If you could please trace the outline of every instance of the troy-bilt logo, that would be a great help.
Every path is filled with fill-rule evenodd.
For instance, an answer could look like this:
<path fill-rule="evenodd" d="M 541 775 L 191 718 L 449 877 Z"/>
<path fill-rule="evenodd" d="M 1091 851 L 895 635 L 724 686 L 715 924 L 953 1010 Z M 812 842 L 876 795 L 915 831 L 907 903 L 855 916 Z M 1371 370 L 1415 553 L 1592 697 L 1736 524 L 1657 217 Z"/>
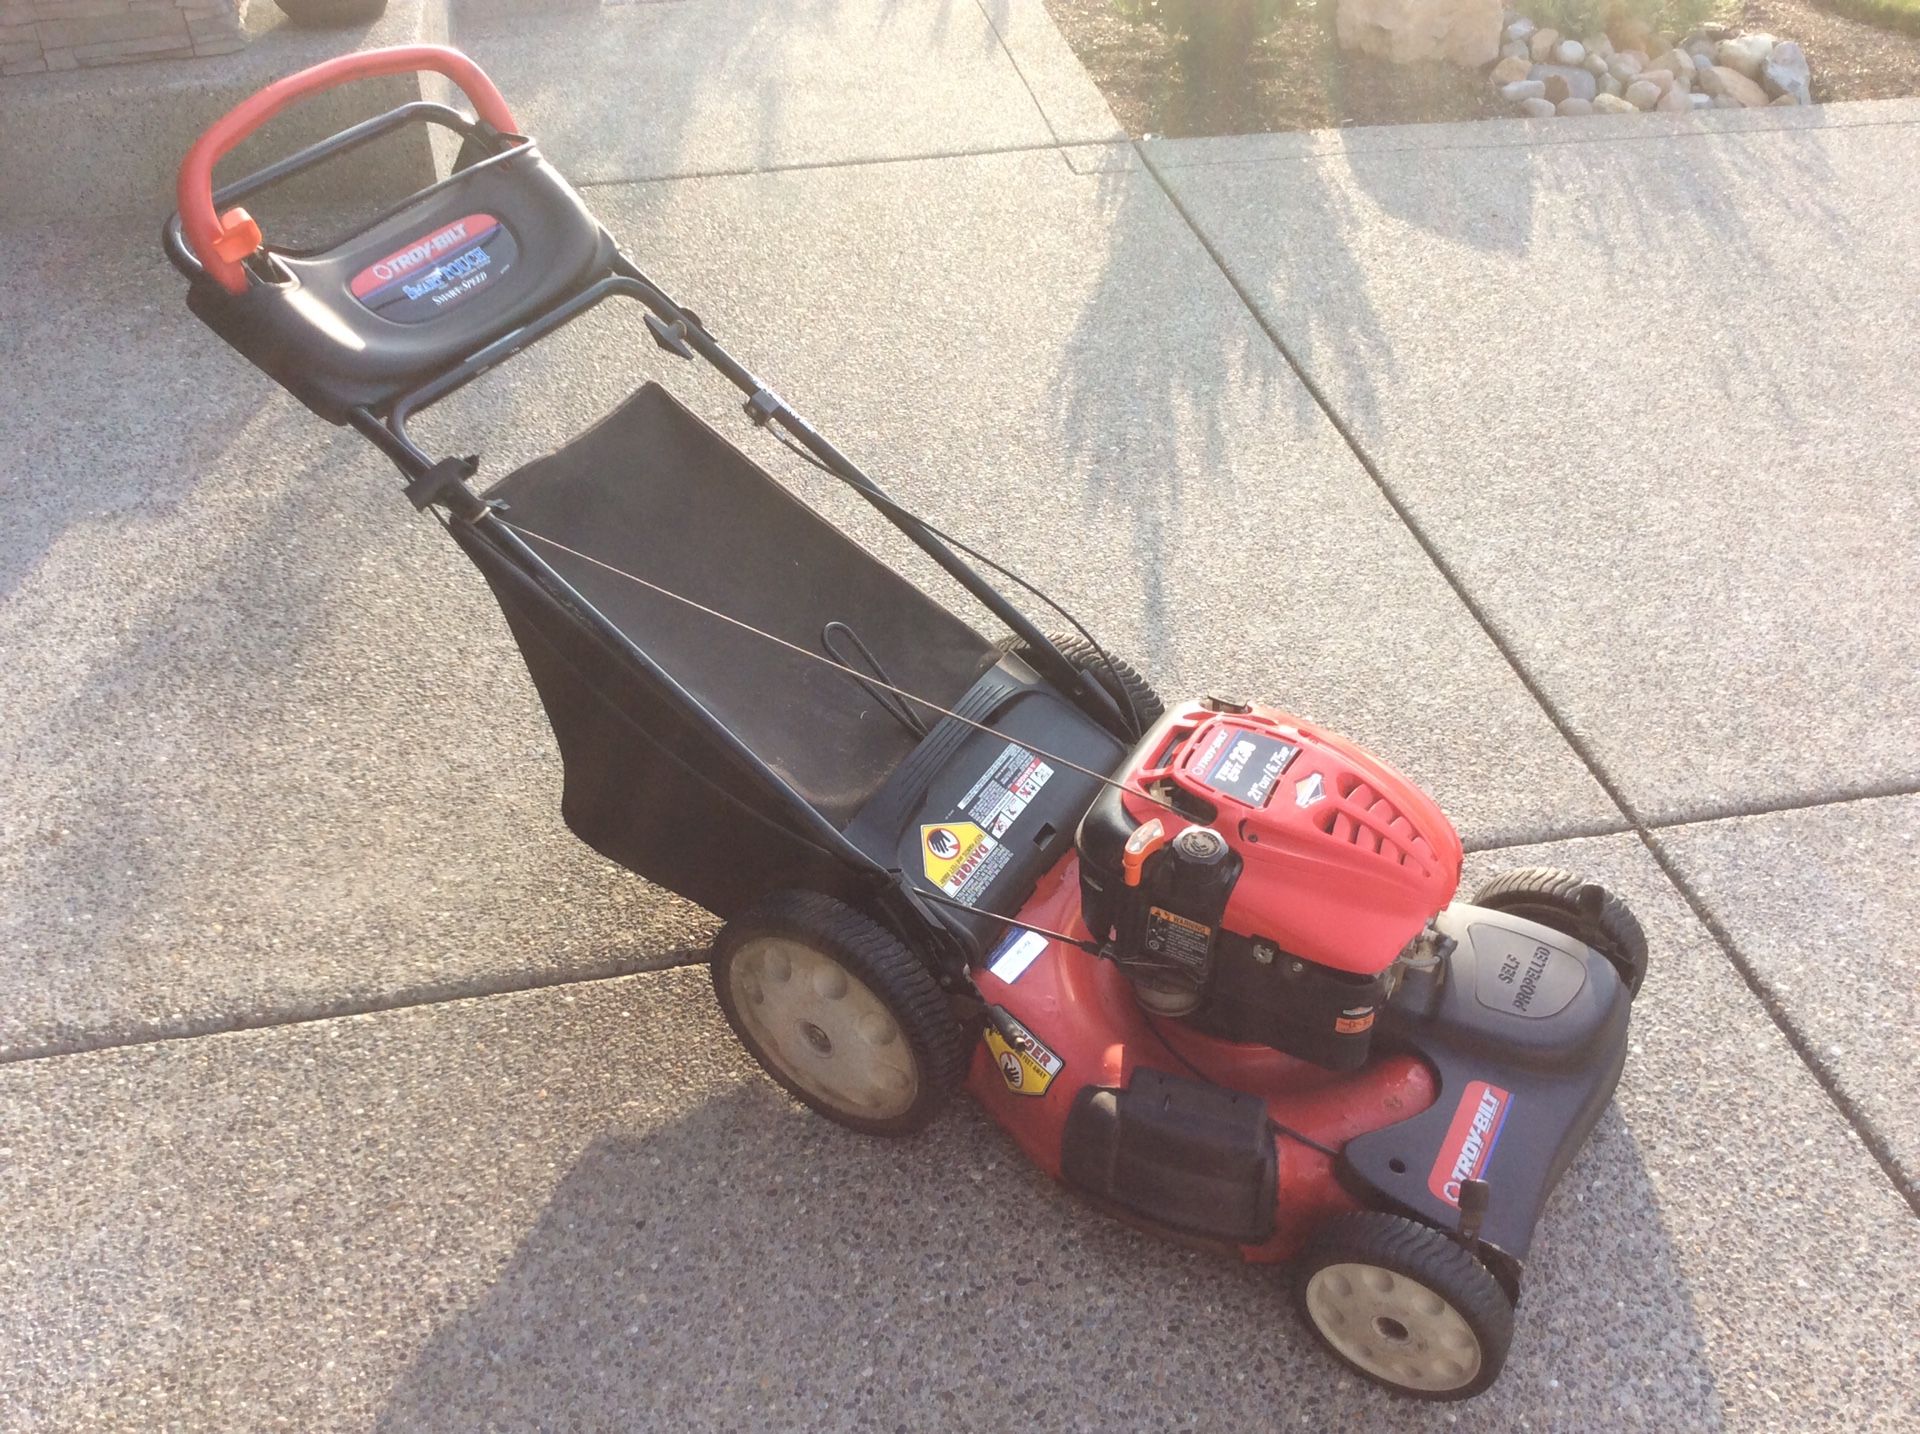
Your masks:
<path fill-rule="evenodd" d="M 439 228 L 363 269 L 352 279 L 351 290 L 355 297 L 364 299 L 375 290 L 412 272 L 474 237 L 483 237 L 499 224 L 492 215 L 478 214 L 468 216 Z"/>
<path fill-rule="evenodd" d="M 1488 1167 L 1510 1111 L 1512 1097 L 1509 1092 L 1483 1081 L 1472 1081 L 1464 1091 L 1429 1177 L 1429 1188 L 1436 1197 L 1457 1208 L 1462 1182 L 1479 1178 Z"/>

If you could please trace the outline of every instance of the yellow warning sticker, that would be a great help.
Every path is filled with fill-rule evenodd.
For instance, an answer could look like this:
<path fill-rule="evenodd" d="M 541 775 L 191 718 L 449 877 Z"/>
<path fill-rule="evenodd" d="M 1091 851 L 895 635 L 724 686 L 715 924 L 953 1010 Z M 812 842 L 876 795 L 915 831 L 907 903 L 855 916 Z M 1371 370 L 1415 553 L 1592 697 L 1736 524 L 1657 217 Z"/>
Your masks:
<path fill-rule="evenodd" d="M 923 864 L 927 880 L 950 896 L 963 900 L 972 900 L 984 890 L 1007 862 L 1008 852 L 978 825 L 969 821 L 955 821 L 921 827 Z"/>
<path fill-rule="evenodd" d="M 1011 1045 L 991 1023 L 987 1026 L 985 1037 L 989 1051 L 1010 1091 L 1018 1095 L 1043 1096 L 1063 1066 L 1062 1060 L 1001 1008 L 995 1007 L 1012 1030 L 1015 1040 Z"/>

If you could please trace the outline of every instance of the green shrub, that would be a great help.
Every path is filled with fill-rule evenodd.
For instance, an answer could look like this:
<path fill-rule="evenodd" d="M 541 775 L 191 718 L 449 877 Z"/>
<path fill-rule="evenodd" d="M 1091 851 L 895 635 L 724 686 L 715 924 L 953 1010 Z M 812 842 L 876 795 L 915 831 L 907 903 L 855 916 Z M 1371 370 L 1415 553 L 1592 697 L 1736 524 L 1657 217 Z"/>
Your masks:
<path fill-rule="evenodd" d="M 1566 36 L 1585 39 L 1614 28 L 1617 21 L 1626 17 L 1643 21 L 1653 30 L 1667 32 L 1679 37 L 1705 22 L 1724 16 L 1735 17 L 1739 0 L 1517 0 L 1507 0 L 1543 28 L 1552 28 Z"/>
<path fill-rule="evenodd" d="M 1272 32 L 1300 0 L 1113 0 L 1115 8 L 1126 19 L 1155 26 L 1175 41 L 1185 63 L 1210 65 L 1242 61 L 1255 43 Z"/>

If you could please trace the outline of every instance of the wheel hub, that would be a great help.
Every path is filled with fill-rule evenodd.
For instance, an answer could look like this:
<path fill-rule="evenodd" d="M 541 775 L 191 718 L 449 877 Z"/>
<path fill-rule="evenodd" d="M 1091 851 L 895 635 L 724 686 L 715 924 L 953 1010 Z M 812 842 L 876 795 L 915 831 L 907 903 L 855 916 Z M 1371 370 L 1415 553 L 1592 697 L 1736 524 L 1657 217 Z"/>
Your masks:
<path fill-rule="evenodd" d="M 815 1099 L 859 1120 L 890 1119 L 910 1109 L 919 1095 L 920 1079 L 907 1039 L 890 1011 L 871 989 L 828 956 L 801 941 L 767 935 L 743 944 L 729 965 L 728 975 L 734 1007 L 756 1045 L 789 1081 Z"/>
<path fill-rule="evenodd" d="M 1446 1392 L 1468 1385 L 1479 1371 L 1483 1354 L 1472 1328 L 1454 1307 L 1420 1281 L 1376 1265 L 1339 1262 L 1315 1271 L 1306 1289 L 1307 1312 L 1331 1345 L 1360 1368 L 1389 1384 L 1427 1392 Z"/>

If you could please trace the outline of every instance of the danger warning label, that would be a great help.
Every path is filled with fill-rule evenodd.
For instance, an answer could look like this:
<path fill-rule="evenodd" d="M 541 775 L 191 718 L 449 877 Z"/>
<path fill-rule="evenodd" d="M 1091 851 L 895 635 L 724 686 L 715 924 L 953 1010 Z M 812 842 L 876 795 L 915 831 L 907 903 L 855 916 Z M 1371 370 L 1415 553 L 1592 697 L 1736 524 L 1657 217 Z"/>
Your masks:
<path fill-rule="evenodd" d="M 985 891 L 1010 859 L 1010 852 L 974 822 L 959 821 L 923 826 L 921 830 L 923 864 L 927 880 L 956 900 L 972 903 Z"/>
<path fill-rule="evenodd" d="M 1013 1045 L 990 1023 L 985 1033 L 986 1044 L 1009 1090 L 1017 1095 L 1043 1096 L 1063 1066 L 1062 1059 L 1001 1007 L 994 1007 L 1009 1029 L 1013 1038 Z"/>
<path fill-rule="evenodd" d="M 1026 748 L 1010 741 L 956 802 L 950 820 L 921 826 L 921 853 L 926 879 L 949 897 L 970 904 L 978 903 L 1012 859 L 1012 850 L 1001 842 L 1053 775 L 1053 768 Z"/>

